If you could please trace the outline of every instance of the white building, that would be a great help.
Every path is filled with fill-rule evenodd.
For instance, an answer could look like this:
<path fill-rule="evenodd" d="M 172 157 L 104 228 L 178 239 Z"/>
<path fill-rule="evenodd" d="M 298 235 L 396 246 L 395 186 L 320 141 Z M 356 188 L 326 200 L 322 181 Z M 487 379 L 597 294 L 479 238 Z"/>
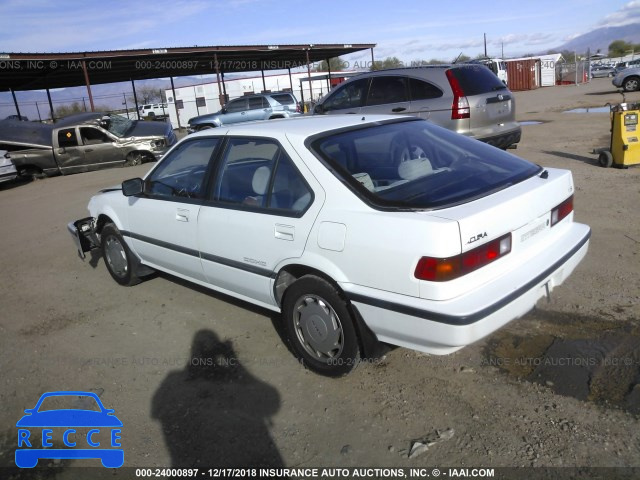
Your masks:
<path fill-rule="evenodd" d="M 311 72 L 312 79 L 308 82 L 308 72 L 303 72 L 278 74 L 264 75 L 264 81 L 261 75 L 239 78 L 224 78 L 224 86 L 216 81 L 175 88 L 175 99 L 172 89 L 165 90 L 168 106 L 170 120 L 174 128 L 183 127 L 187 125 L 190 118 L 208 113 L 218 112 L 222 107 L 220 100 L 220 92 L 225 92 L 229 100 L 253 93 L 286 91 L 292 92 L 299 102 L 317 100 L 330 90 L 330 86 L 339 83 L 345 78 L 340 75 L 350 76 L 356 72 L 336 72 L 331 74 L 331 82 L 324 78 L 314 80 L 314 77 L 326 77 L 326 72 Z M 179 116 L 179 123 L 176 114 L 176 106 Z"/>

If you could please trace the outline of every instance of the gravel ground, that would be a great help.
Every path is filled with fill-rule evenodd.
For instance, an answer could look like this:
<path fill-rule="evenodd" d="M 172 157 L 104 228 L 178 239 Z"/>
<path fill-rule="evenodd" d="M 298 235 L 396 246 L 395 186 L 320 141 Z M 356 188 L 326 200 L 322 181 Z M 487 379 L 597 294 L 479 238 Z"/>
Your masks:
<path fill-rule="evenodd" d="M 578 467 L 640 467 L 640 376 L 638 340 L 640 336 L 640 166 L 626 170 L 600 168 L 592 149 L 608 146 L 610 125 L 608 113 L 570 114 L 562 111 L 576 107 L 599 106 L 622 99 L 606 78 L 581 86 L 554 87 L 516 93 L 519 120 L 543 123 L 523 126 L 523 139 L 515 154 L 545 166 L 571 169 L 574 175 L 576 220 L 591 225 L 593 233 L 589 254 L 565 284 L 554 291 L 552 300 L 488 338 L 447 357 L 434 357 L 400 348 L 390 351 L 381 361 L 359 365 L 346 379 L 327 379 L 303 370 L 280 340 L 278 319 L 268 312 L 161 274 L 133 288 L 118 287 L 108 274 L 100 258 L 79 261 L 66 230 L 66 222 L 85 216 L 88 198 L 99 189 L 145 173 L 147 165 L 0 186 L 1 261 L 0 320 L 0 466 L 11 466 L 16 445 L 16 421 L 48 390 L 94 390 L 122 421 L 125 466 L 250 466 L 251 458 L 267 458 L 274 467 L 439 467 Z M 519 359 L 579 357 L 580 348 L 601 358 L 626 360 L 624 367 L 567 370 L 563 366 L 515 361 Z M 73 463 L 65 460 L 45 469 L 11 475 L 36 478 L 79 478 Z M 226 368 L 189 365 L 191 359 L 207 355 L 231 359 Z M 421 454 L 406 458 L 414 439 L 426 445 Z M 626 98 L 640 102 L 640 91 Z"/>

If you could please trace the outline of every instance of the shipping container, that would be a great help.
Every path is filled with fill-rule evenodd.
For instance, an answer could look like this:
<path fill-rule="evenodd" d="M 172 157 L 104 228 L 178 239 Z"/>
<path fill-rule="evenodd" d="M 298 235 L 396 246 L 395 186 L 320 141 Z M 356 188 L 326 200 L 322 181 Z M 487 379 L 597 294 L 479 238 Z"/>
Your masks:
<path fill-rule="evenodd" d="M 531 59 L 527 60 L 506 60 L 509 83 L 508 86 L 511 91 L 515 91 L 530 90 L 538 88 L 538 83 L 536 80 L 536 74 L 539 70 L 540 59 Z"/>

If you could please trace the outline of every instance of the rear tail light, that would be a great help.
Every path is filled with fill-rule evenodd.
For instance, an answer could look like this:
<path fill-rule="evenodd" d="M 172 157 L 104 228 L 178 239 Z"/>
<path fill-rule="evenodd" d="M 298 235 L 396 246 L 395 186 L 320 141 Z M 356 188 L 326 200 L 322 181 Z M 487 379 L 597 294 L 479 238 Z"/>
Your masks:
<path fill-rule="evenodd" d="M 553 226 L 562 220 L 567 216 L 573 211 L 573 195 L 551 210 L 551 226 Z"/>
<path fill-rule="evenodd" d="M 452 89 L 453 95 L 452 110 L 451 119 L 461 119 L 470 118 L 470 108 L 469 103 L 465 95 L 463 90 L 454 74 L 453 70 L 447 70 L 446 75 Z"/>
<path fill-rule="evenodd" d="M 487 265 L 511 252 L 511 233 L 454 257 L 446 258 L 422 257 L 419 261 L 414 274 L 417 279 L 436 282 L 449 281 L 467 274 Z"/>

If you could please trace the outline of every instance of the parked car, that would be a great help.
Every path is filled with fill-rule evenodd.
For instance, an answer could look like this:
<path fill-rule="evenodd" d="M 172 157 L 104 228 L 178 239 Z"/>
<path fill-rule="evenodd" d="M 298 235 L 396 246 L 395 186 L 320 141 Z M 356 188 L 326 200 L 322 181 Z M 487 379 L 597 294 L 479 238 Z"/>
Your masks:
<path fill-rule="evenodd" d="M 136 165 L 146 161 L 155 161 L 162 157 L 169 147 L 178 141 L 169 123 L 133 121 L 119 115 L 95 112 L 68 116 L 52 125 L 20 122 L 13 120 L 0 121 L 0 148 L 10 151 L 10 156 L 20 175 L 29 176 L 47 176 L 74 173 L 125 164 Z"/>
<path fill-rule="evenodd" d="M 632 67 L 621 70 L 613 79 L 611 83 L 615 86 L 619 88 L 623 88 L 627 92 L 635 91 L 640 89 L 640 67 L 630 68 Z"/>
<path fill-rule="evenodd" d="M 471 64 L 456 64 L 372 71 L 351 78 L 338 86 L 321 99 L 314 109 L 314 114 L 334 114 L 338 113 L 414 115 L 461 134 L 472 137 L 498 147 L 505 148 L 518 143 L 521 137 L 521 127 L 515 119 L 515 99 L 508 89 L 485 65 Z"/>
<path fill-rule="evenodd" d="M 28 117 L 21 115 L 13 114 L 15 115 L 10 115 L 5 118 L 7 120 L 8 120 L 29 121 Z"/>
<path fill-rule="evenodd" d="M 156 269 L 280 313 L 293 351 L 308 368 L 325 375 L 344 375 L 382 342 L 435 354 L 448 354 L 482 338 L 533 308 L 537 300 L 565 281 L 587 252 L 590 228 L 573 221 L 573 182 L 571 171 L 543 167 L 414 117 L 331 115 L 252 123 L 202 132 L 186 137 L 142 178 L 135 178 L 94 196 L 89 203 L 90 216 L 70 223 L 68 228 L 81 256 L 89 250 L 100 248 L 110 275 L 121 285 L 133 285 Z"/>
<path fill-rule="evenodd" d="M 191 118 L 188 122 L 188 132 L 191 133 L 202 130 L 236 123 L 259 120 L 286 118 L 300 114 L 300 108 L 296 99 L 291 93 L 285 92 L 249 95 L 235 99 L 229 102 L 218 113 L 207 114 Z"/>
<path fill-rule="evenodd" d="M 615 68 L 610 66 L 592 66 L 591 69 L 591 78 L 612 77 L 616 74 Z"/>
<path fill-rule="evenodd" d="M 13 180 L 17 177 L 17 170 L 15 166 L 7 154 L 7 150 L 0 150 L 0 183 Z"/>

